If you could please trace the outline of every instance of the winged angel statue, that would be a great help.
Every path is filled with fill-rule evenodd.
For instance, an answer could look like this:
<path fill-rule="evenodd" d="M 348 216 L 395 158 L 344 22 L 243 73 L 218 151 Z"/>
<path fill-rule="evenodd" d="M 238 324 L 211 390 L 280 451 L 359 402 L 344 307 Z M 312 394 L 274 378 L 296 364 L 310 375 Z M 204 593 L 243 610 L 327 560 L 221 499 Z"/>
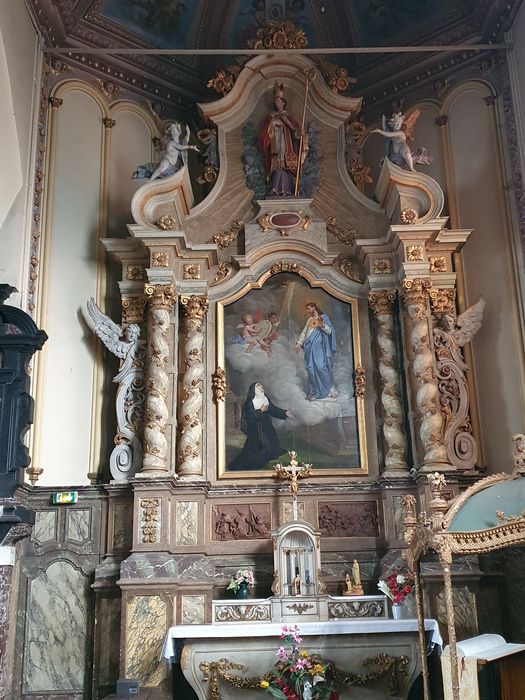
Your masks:
<path fill-rule="evenodd" d="M 424 164 L 429 165 L 433 162 L 433 158 L 427 152 L 426 148 L 420 147 L 413 152 L 407 142 L 413 140 L 415 124 L 421 113 L 420 110 L 415 109 L 410 114 L 405 115 L 400 111 L 394 111 L 389 119 L 383 115 L 382 120 L 382 129 L 375 129 L 370 133 L 378 133 L 386 139 L 386 152 L 385 157 L 395 164 L 407 170 L 414 171 L 414 164 Z"/>
<path fill-rule="evenodd" d="M 97 307 L 94 299 L 90 298 L 82 310 L 85 321 L 101 340 L 109 351 L 121 360 L 119 371 L 112 381 L 118 384 L 116 399 L 117 431 L 114 439 L 115 445 L 110 457 L 110 473 L 116 481 L 124 481 L 135 473 L 142 460 L 142 452 L 140 436 L 143 424 L 145 392 L 145 367 L 146 347 L 145 340 L 140 339 L 140 328 L 136 323 L 123 327 L 114 322 Z"/>
<path fill-rule="evenodd" d="M 444 438 L 448 459 L 459 470 L 464 471 L 475 468 L 477 458 L 477 444 L 472 435 L 469 414 L 469 396 L 465 373 L 468 368 L 463 359 L 461 348 L 472 339 L 481 327 L 485 302 L 481 297 L 480 300 L 456 318 L 451 314 L 442 314 L 433 332 L 434 344 L 437 361 L 437 374 L 442 410 L 445 419 Z"/>

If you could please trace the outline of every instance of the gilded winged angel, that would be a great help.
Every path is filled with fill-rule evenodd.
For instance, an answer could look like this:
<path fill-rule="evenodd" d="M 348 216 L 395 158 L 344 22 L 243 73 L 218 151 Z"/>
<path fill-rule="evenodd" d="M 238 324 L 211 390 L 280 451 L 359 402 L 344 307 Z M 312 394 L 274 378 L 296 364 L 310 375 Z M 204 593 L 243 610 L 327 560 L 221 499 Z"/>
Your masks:
<path fill-rule="evenodd" d="M 112 381 L 118 384 L 116 400 L 117 432 L 114 440 L 116 445 L 112 452 L 110 459 L 111 474 L 116 481 L 121 481 L 134 474 L 141 462 L 142 456 L 140 437 L 144 408 L 144 373 L 145 341 L 140 339 L 140 327 L 135 323 L 123 327 L 113 321 L 98 308 L 94 299 L 90 297 L 82 311 L 86 323 L 102 341 L 108 350 L 121 360 L 119 370 Z"/>
<path fill-rule="evenodd" d="M 433 336 L 437 362 L 436 366 L 441 406 L 445 421 L 444 439 L 448 460 L 458 469 L 464 471 L 474 468 L 477 460 L 477 444 L 471 433 L 469 413 L 469 396 L 465 373 L 468 368 L 462 356 L 461 348 L 472 339 L 481 327 L 485 302 L 481 297 L 478 302 L 457 317 L 447 313 L 442 315 L 433 331 Z"/>
<path fill-rule="evenodd" d="M 386 140 L 386 158 L 395 164 L 407 170 L 414 171 L 414 164 L 432 164 L 433 158 L 428 154 L 426 149 L 421 147 L 413 151 L 407 142 L 413 141 L 415 124 L 421 113 L 420 110 L 415 109 L 406 116 L 400 111 L 394 111 L 389 119 L 383 115 L 382 122 L 382 129 L 375 129 L 370 133 L 380 133 Z"/>

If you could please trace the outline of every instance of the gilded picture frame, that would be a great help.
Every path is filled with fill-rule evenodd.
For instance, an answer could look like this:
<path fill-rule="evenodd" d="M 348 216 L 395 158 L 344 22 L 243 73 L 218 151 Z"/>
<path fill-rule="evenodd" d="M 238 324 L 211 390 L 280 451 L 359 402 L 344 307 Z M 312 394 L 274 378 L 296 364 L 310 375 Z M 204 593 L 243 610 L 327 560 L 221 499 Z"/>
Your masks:
<path fill-rule="evenodd" d="M 217 453 L 218 477 L 222 479 L 274 477 L 273 465 L 278 461 L 289 462 L 288 450 L 296 450 L 300 462 L 312 463 L 312 476 L 362 476 L 368 474 L 364 395 L 356 390 L 355 369 L 362 367 L 361 356 L 358 299 L 339 293 L 326 282 L 317 282 L 304 274 L 285 272 L 273 275 L 269 270 L 254 283 L 249 283 L 232 295 L 217 302 L 217 363 L 226 373 L 226 390 L 224 400 L 217 401 Z"/>

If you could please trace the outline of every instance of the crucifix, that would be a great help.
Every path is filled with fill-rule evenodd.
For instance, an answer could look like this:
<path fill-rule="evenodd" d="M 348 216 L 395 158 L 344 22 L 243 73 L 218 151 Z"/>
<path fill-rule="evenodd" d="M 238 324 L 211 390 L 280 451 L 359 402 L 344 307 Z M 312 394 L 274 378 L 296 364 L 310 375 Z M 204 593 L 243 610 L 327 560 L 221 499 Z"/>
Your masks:
<path fill-rule="evenodd" d="M 294 451 L 289 451 L 290 461 L 290 465 L 284 465 L 279 463 L 274 466 L 276 477 L 290 481 L 290 488 L 292 495 L 292 520 L 298 521 L 298 505 L 297 501 L 298 483 L 298 479 L 304 478 L 310 476 L 312 465 L 310 464 L 299 463 L 297 459 L 297 453 Z"/>

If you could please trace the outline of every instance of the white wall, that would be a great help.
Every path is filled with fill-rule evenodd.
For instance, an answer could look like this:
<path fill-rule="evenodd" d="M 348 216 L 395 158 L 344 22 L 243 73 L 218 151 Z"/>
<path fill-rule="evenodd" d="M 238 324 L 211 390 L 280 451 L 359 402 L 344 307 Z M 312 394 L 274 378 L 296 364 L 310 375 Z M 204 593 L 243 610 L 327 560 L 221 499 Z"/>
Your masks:
<path fill-rule="evenodd" d="M 33 446 L 33 463 L 45 470 L 39 480 L 40 485 L 77 485 L 89 483 L 88 474 L 103 471 L 109 475 L 107 462 L 116 426 L 114 406 L 116 387 L 110 380 L 115 368 L 101 342 L 87 327 L 80 313 L 81 307 L 89 297 L 94 297 L 104 311 L 107 298 L 118 296 L 117 282 L 108 274 L 106 254 L 100 243 L 101 238 L 127 235 L 126 224 L 131 222 L 130 204 L 134 191 L 143 183 L 131 180 L 131 174 L 139 163 L 148 162 L 152 157 L 152 122 L 142 109 L 130 102 L 120 102 L 110 106 L 93 87 L 78 80 L 65 80 L 54 92 L 64 103 L 52 113 L 48 129 L 51 135 L 46 173 L 48 197 L 42 235 L 43 265 L 37 312 L 38 322 L 50 336 L 38 362 L 35 382 L 37 402 Z M 120 302 L 108 311 L 120 323 Z M 104 128 L 103 118 L 114 119 L 113 128 Z M 102 423 L 102 413 L 110 418 Z"/>
<path fill-rule="evenodd" d="M 28 246 L 30 222 L 26 216 L 27 204 L 31 197 L 33 182 L 31 163 L 33 150 L 32 138 L 33 132 L 34 98 L 38 93 L 36 75 L 39 71 L 38 44 L 37 36 L 23 2 L 1 2 L 0 7 L 0 93 L 2 97 L 0 104 L 0 151 L 1 155 L 0 182 L 0 242 L 2 253 L 0 257 L 0 283 L 9 283 L 17 288 L 21 294 L 12 296 L 8 303 L 24 307 L 25 282 L 28 266 Z"/>

